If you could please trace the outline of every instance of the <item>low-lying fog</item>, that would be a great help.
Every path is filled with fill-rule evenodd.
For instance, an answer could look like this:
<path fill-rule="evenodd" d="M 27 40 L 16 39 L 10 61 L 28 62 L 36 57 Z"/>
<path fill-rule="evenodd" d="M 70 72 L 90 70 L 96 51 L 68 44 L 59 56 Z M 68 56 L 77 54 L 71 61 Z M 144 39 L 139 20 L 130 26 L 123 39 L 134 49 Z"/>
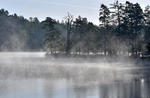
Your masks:
<path fill-rule="evenodd" d="M 102 80 L 115 80 L 113 79 L 121 80 L 130 79 L 132 75 L 131 76 L 132 71 L 136 69 L 140 69 L 140 67 L 135 66 L 135 62 L 134 62 L 130 60 L 120 60 L 122 61 L 116 60 L 108 60 L 105 58 L 86 59 L 80 58 L 63 58 L 45 57 L 45 52 L 12 52 L 5 52 L 1 53 L 0 54 L 0 77 L 5 78 L 47 78 L 52 79 L 50 78 L 68 79 L 72 79 L 81 81 L 85 80 L 86 81 L 92 81 L 101 80 L 102 83 Z"/>
<path fill-rule="evenodd" d="M 0 84 L 0 98 L 141 98 L 142 96 L 149 96 L 148 92 L 150 91 L 149 86 L 145 88 L 145 85 L 149 85 L 147 81 L 149 81 L 149 75 L 148 77 L 149 67 L 145 67 L 137 66 L 139 64 L 133 60 L 128 60 L 124 58 L 118 59 L 113 60 L 104 58 L 87 59 L 71 58 L 63 58 L 45 57 L 45 52 L 1 52 L 0 55 L 0 79 L 1 77 Z M 134 90 L 138 89 L 139 93 Z M 142 98 L 148 98 L 144 97 Z"/>

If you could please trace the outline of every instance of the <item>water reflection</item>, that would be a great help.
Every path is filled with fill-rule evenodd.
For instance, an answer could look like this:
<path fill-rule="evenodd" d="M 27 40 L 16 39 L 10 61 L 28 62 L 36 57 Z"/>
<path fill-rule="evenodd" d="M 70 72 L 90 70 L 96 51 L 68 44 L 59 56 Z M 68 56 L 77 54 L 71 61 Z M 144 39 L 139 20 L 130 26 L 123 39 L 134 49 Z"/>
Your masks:
<path fill-rule="evenodd" d="M 143 82 L 134 80 L 132 81 L 127 81 L 123 82 L 119 81 L 111 83 L 101 84 L 94 85 L 78 86 L 78 84 L 71 82 L 73 81 L 63 80 L 56 80 L 38 79 L 27 79 L 23 80 L 0 80 L 0 98 L 149 98 L 150 96 L 150 85 L 149 81 L 145 81 Z"/>

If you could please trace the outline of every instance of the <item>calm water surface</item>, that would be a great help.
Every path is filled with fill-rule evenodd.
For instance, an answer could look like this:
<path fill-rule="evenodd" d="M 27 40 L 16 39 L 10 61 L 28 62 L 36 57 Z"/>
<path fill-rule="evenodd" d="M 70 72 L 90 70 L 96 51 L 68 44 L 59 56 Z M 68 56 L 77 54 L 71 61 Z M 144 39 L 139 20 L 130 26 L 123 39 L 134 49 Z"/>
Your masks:
<path fill-rule="evenodd" d="M 69 63 L 65 60 L 56 60 L 52 58 L 48 59 L 44 58 L 44 53 L 18 53 L 0 53 L 0 60 L 1 58 L 0 65 L 0 98 L 150 98 L 150 80 L 148 75 L 144 75 L 135 70 L 141 70 L 141 69 L 134 66 L 126 67 L 118 66 L 118 63 L 109 63 L 111 64 L 103 63 L 96 63 L 76 61 L 70 60 Z M 130 68 L 134 70 L 129 70 Z M 129 65 L 131 64 L 127 64 L 127 66 Z"/>

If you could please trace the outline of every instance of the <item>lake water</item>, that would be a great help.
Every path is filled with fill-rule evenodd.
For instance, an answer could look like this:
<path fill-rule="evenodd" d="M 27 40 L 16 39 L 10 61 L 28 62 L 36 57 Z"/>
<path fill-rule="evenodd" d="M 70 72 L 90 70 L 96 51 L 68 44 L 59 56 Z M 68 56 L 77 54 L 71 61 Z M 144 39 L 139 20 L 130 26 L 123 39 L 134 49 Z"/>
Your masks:
<path fill-rule="evenodd" d="M 68 59 L 63 59 L 45 58 L 43 52 L 13 52 L 15 53 L 8 52 L 0 53 L 0 98 L 150 98 L 150 84 L 149 71 L 149 67 L 137 67 L 134 63 L 130 62 L 126 63 L 114 62 L 108 62 L 99 60 L 94 60 Z"/>

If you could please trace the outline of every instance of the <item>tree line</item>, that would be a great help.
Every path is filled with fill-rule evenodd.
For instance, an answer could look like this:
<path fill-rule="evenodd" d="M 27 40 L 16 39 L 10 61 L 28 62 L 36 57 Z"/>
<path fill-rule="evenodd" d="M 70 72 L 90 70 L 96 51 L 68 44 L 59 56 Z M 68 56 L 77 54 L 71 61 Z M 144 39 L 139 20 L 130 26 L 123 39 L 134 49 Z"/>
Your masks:
<path fill-rule="evenodd" d="M 51 28 L 52 30 L 49 30 L 49 35 L 51 35 L 51 37 L 46 38 L 48 39 L 47 44 L 48 51 L 49 49 L 51 53 L 64 52 L 71 54 L 83 54 L 90 55 L 88 54 L 103 55 L 108 55 L 110 56 L 123 54 L 124 55 L 137 55 L 141 53 L 142 52 L 147 51 L 149 50 L 148 46 L 150 41 L 150 6 L 146 6 L 144 10 L 141 7 L 138 3 L 134 4 L 128 1 L 124 3 L 119 3 L 117 0 L 116 2 L 110 5 L 109 7 L 103 4 L 100 6 L 99 13 L 99 18 L 100 24 L 99 26 L 95 25 L 91 22 L 88 22 L 87 18 L 85 18 L 80 16 L 76 19 L 72 20 L 69 13 L 66 20 L 66 22 L 62 23 L 61 24 L 65 30 L 66 30 L 64 34 L 61 29 L 57 33 L 58 27 L 59 24 L 60 26 L 60 23 L 54 22 L 50 19 L 46 19 L 44 22 L 46 23 L 53 24 L 53 29 L 52 29 L 50 25 L 45 25 Z M 52 37 L 56 37 L 57 35 L 57 40 L 52 40 Z M 52 36 L 52 35 L 51 31 L 55 31 L 52 34 L 56 36 Z M 65 48 L 66 46 L 66 50 L 65 52 Z"/>
<path fill-rule="evenodd" d="M 8 11 L 3 9 L 1 9 L 0 12 L 0 51 L 26 51 L 37 50 L 41 50 L 43 48 L 44 44 L 43 45 L 43 40 L 45 36 L 44 29 L 43 29 L 40 21 L 36 17 L 34 18 L 27 19 L 22 16 L 18 16 L 17 14 L 10 15 Z"/>
<path fill-rule="evenodd" d="M 88 55 L 92 54 L 97 55 L 113 56 L 114 55 L 137 55 L 142 52 L 150 50 L 150 11 L 150 6 L 146 6 L 143 10 L 138 3 L 132 3 L 128 1 L 124 3 L 119 3 L 121 2 L 117 1 L 107 7 L 104 3 L 100 5 L 99 14 L 99 18 L 100 24 L 96 25 L 88 21 L 86 17 L 79 16 L 75 18 L 69 13 L 61 22 L 51 18 L 52 17 L 47 17 L 45 20 L 40 22 L 37 18 L 31 18 L 28 20 L 21 16 L 13 15 L 9 15 L 9 13 L 3 9 L 0 10 L 0 35 L 1 33 L 0 42 L 0 50 L 7 49 L 12 49 L 16 50 L 16 46 L 24 50 L 38 50 L 42 49 L 47 51 L 47 53 L 54 54 L 65 54 L 70 55 L 68 54 Z"/>

